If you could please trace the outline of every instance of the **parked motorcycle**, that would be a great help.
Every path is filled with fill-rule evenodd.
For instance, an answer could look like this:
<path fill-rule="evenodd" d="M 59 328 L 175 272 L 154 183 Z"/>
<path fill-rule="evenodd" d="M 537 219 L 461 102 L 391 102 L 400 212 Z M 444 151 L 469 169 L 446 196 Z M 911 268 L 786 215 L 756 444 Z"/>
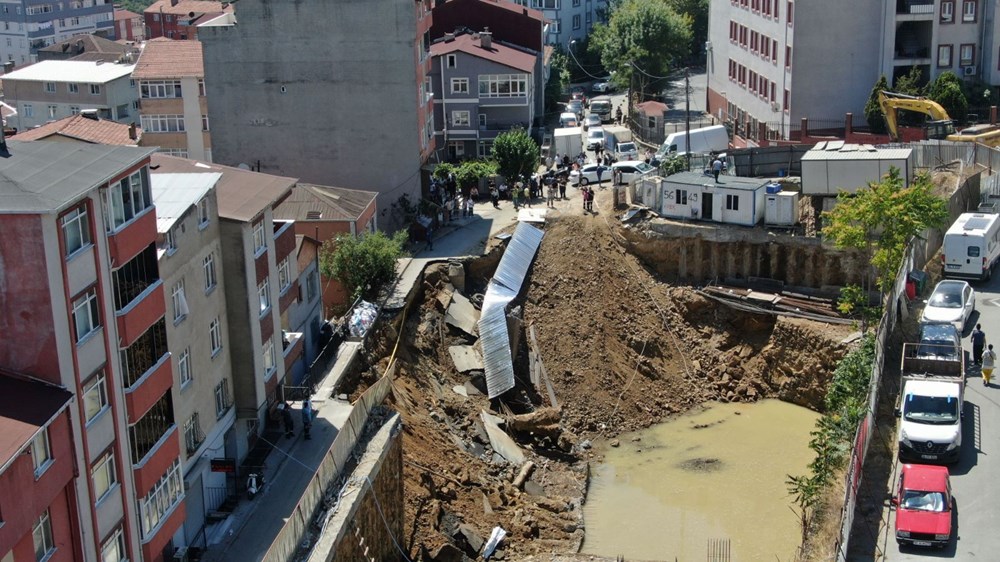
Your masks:
<path fill-rule="evenodd" d="M 248 499 L 253 500 L 256 495 L 263 489 L 264 483 L 263 475 L 260 475 L 256 472 L 251 472 L 248 477 L 246 486 Z"/>

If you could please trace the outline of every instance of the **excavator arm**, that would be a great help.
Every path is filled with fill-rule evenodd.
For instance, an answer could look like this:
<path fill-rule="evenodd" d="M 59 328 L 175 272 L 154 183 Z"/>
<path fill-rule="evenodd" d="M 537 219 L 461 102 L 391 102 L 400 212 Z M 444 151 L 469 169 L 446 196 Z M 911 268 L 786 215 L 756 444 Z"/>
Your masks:
<path fill-rule="evenodd" d="M 934 101 L 926 98 L 912 96 L 886 91 L 879 91 L 879 105 L 885 117 L 888 130 L 892 140 L 898 140 L 898 110 L 907 110 L 922 113 L 930 117 L 933 123 L 943 130 L 931 137 L 938 138 L 954 133 L 954 127 L 951 120 L 946 111 L 941 105 Z"/>

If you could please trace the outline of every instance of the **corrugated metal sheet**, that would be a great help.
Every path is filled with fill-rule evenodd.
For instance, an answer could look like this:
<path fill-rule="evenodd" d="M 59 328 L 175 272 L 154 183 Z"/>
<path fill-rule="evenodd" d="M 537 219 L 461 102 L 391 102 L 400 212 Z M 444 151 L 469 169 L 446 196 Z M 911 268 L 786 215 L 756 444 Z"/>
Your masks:
<path fill-rule="evenodd" d="M 507 328 L 506 307 L 519 293 L 528 270 L 532 263 L 544 234 L 542 230 L 525 223 L 519 223 L 509 243 L 485 294 L 478 325 L 484 360 L 485 374 L 489 398 L 495 398 L 514 387 L 514 375 L 509 333 Z"/>
<path fill-rule="evenodd" d="M 802 156 L 801 161 L 822 160 L 904 160 L 910 157 L 913 149 L 887 148 L 875 148 L 868 145 L 847 145 L 839 150 L 810 150 Z"/>
<path fill-rule="evenodd" d="M 157 231 L 163 233 L 170 229 L 190 208 L 198 203 L 217 183 L 223 174 L 214 171 L 213 173 L 173 173 L 151 174 L 151 193 L 156 210 L 157 224 Z"/>

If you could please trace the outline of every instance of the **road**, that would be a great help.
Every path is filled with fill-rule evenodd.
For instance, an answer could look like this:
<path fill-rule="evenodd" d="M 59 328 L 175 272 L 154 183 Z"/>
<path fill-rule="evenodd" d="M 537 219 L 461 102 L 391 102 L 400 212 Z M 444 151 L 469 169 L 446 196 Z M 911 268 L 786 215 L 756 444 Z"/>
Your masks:
<path fill-rule="evenodd" d="M 890 511 L 885 559 L 894 562 L 939 558 L 995 560 L 1000 559 L 1000 533 L 994 522 L 1000 505 L 1000 487 L 994 483 L 1000 473 L 1000 450 L 998 436 L 1000 425 L 1000 379 L 995 378 L 989 387 L 983 387 L 978 368 L 970 368 L 967 374 L 966 400 L 964 410 L 962 458 L 950 470 L 957 517 L 956 540 L 940 551 L 897 546 L 894 540 L 895 511 Z M 1000 276 L 988 283 L 972 283 L 977 293 L 976 310 L 965 330 L 964 348 L 968 353 L 972 347 L 968 334 L 977 322 L 981 323 L 987 336 L 987 341 L 1000 349 Z M 891 483 L 895 486 L 897 473 Z"/>

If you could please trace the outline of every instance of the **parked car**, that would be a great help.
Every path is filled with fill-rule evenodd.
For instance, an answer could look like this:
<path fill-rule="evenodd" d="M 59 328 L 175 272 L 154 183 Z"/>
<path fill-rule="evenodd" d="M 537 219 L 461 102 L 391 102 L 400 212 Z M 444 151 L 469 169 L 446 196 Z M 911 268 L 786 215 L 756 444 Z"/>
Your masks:
<path fill-rule="evenodd" d="M 590 128 L 587 133 L 587 149 L 592 150 L 601 149 L 604 145 L 604 133 L 603 128 L 598 126 Z"/>
<path fill-rule="evenodd" d="M 600 127 L 602 124 L 601 116 L 593 113 L 589 113 L 584 119 L 583 124 L 585 131 L 591 127 Z"/>
<path fill-rule="evenodd" d="M 585 88 L 577 86 L 579 87 L 574 87 L 571 91 L 571 100 L 577 100 L 581 102 L 581 104 L 585 106 L 587 104 L 587 100 L 584 89 Z"/>
<path fill-rule="evenodd" d="M 578 127 L 578 119 L 577 114 L 571 111 L 568 111 L 560 114 L 559 123 L 560 128 L 573 127 Z"/>
<path fill-rule="evenodd" d="M 592 87 L 592 91 L 600 93 L 606 93 L 611 91 L 611 86 L 610 82 L 606 81 L 598 81 Z"/>
<path fill-rule="evenodd" d="M 569 183 L 572 185 L 579 185 L 584 186 L 590 183 L 598 183 L 599 180 L 597 174 L 598 170 L 602 171 L 600 181 L 606 181 L 611 179 L 611 172 L 610 167 L 596 164 L 586 164 L 579 170 L 574 170 L 569 173 Z"/>
<path fill-rule="evenodd" d="M 577 115 L 578 119 L 582 119 L 584 112 L 584 106 L 582 100 L 574 99 L 567 102 L 566 107 L 566 111 L 572 112 Z"/>
<path fill-rule="evenodd" d="M 619 142 L 614 148 L 614 156 L 616 160 L 639 160 L 639 152 L 635 142 Z"/>
<path fill-rule="evenodd" d="M 975 310 L 975 293 L 971 286 L 966 281 L 956 280 L 944 280 L 937 284 L 926 304 L 920 322 L 948 322 L 953 324 L 960 333 L 964 330 L 965 325 L 969 318 Z"/>
<path fill-rule="evenodd" d="M 941 548 L 947 545 L 951 539 L 954 502 L 951 492 L 949 473 L 947 467 L 915 464 L 904 464 L 901 468 L 898 486 L 891 502 L 896 509 L 895 532 L 897 542 L 901 545 L 905 544 L 928 547 L 933 546 Z"/>
<path fill-rule="evenodd" d="M 954 360 L 960 359 L 961 347 L 961 334 L 952 323 L 945 322 L 925 323 L 920 326 L 919 345 L 917 349 L 917 357 L 921 359 L 931 359 Z"/>
<path fill-rule="evenodd" d="M 620 176 L 619 183 L 627 183 L 645 176 L 655 174 L 657 169 L 650 165 L 642 161 L 633 160 L 631 161 L 622 161 L 613 163 L 611 167 L 613 178 L 616 172 L 620 172 Z"/>

